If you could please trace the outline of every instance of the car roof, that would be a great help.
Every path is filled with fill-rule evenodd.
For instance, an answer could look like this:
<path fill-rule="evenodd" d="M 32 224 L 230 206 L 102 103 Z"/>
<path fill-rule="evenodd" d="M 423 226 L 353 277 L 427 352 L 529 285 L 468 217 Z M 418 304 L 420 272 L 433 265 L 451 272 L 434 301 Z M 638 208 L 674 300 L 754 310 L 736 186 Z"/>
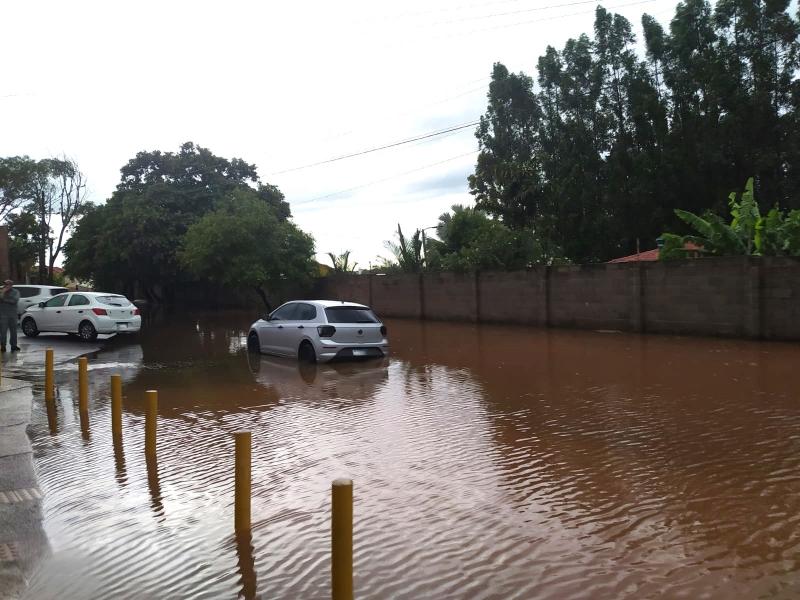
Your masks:
<path fill-rule="evenodd" d="M 48 285 L 34 284 L 18 283 L 13 285 L 13 287 L 33 287 L 47 289 L 68 289 L 64 286 L 58 286 Z"/>
<path fill-rule="evenodd" d="M 315 305 L 324 308 L 332 307 L 334 306 L 341 307 L 364 308 L 369 308 L 368 306 L 361 304 L 352 302 L 337 300 L 294 300 L 290 302 L 301 302 Z"/>
<path fill-rule="evenodd" d="M 68 293 L 77 293 L 83 295 L 94 297 L 103 296 L 108 296 L 119 297 L 123 298 L 126 297 L 122 294 L 106 292 L 99 292 L 79 291 L 69 290 Z"/>

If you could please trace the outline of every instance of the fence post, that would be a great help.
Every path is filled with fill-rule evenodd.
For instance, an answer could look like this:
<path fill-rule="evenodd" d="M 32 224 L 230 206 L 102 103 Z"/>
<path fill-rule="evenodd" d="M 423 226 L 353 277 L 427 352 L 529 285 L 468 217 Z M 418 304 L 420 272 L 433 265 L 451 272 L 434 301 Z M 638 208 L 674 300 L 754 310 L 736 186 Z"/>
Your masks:
<path fill-rule="evenodd" d="M 332 482 L 332 600 L 353 600 L 354 596 L 353 587 L 353 482 L 349 479 L 337 479 Z"/>
<path fill-rule="evenodd" d="M 234 433 L 235 441 L 235 532 L 242 532 L 250 530 L 251 526 L 251 431 L 239 431 Z"/>
<path fill-rule="evenodd" d="M 120 375 L 111 375 L 111 400 L 112 436 L 115 441 L 121 440 L 122 436 L 122 422 L 121 418 L 122 400 L 122 383 Z"/>
<path fill-rule="evenodd" d="M 87 357 L 80 357 L 78 362 L 79 364 L 79 408 L 80 412 L 88 412 L 88 361 Z"/>
<path fill-rule="evenodd" d="M 52 348 L 47 348 L 45 353 L 46 357 L 45 364 L 45 397 L 46 401 L 52 401 L 54 398 L 54 352 Z"/>
<path fill-rule="evenodd" d="M 158 399 L 158 392 L 154 390 L 148 390 L 146 393 L 146 407 L 145 430 L 145 453 L 149 456 L 156 456 L 156 431 Z"/>

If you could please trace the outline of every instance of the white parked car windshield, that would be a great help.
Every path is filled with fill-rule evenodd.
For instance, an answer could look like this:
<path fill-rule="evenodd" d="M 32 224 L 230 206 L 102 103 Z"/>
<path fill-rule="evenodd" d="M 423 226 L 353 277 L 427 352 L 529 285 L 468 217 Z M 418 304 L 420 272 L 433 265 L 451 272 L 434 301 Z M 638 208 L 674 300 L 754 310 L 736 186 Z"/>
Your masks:
<path fill-rule="evenodd" d="M 329 307 L 325 309 L 327 319 L 329 323 L 378 323 L 380 322 L 372 311 L 368 308 L 352 307 L 343 306 L 345 307 Z"/>
<path fill-rule="evenodd" d="M 109 295 L 107 296 L 97 296 L 96 299 L 99 303 L 111 306 L 126 307 L 132 304 L 126 297 L 122 296 L 117 296 Z"/>

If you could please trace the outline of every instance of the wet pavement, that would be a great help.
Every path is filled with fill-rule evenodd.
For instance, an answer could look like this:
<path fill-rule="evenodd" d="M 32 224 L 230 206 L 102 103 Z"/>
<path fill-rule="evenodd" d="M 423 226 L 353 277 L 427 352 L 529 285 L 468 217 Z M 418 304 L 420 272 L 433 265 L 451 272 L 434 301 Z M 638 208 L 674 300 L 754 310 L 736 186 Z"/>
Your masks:
<path fill-rule="evenodd" d="M 800 594 L 800 345 L 390 320 L 391 359 L 377 362 L 306 366 L 287 360 L 246 354 L 244 338 L 251 314 L 219 313 L 149 322 L 140 337 L 105 341 L 91 359 L 90 421 L 82 423 L 77 410 L 77 366 L 68 360 L 57 371 L 57 410 L 44 410 L 40 380 L 30 371 L 35 396 L 31 433 L 49 553 L 32 577 L 26 598 L 329 598 L 329 485 L 342 475 L 355 481 L 355 585 L 358 598 L 794 598 Z M 233 537 L 233 431 L 253 431 L 253 530 L 250 539 Z M 158 459 L 150 462 L 143 455 L 144 390 L 159 390 Z M 112 443 L 108 377 L 117 371 L 124 379 L 123 446 Z"/>
<path fill-rule="evenodd" d="M 66 336 L 42 336 L 38 338 L 22 338 L 20 333 L 20 351 L 2 353 L 0 388 L 0 598 L 17 598 L 25 591 L 26 583 L 49 550 L 42 524 L 41 495 L 32 458 L 32 449 L 27 430 L 31 422 L 32 402 L 31 384 L 25 381 L 11 378 L 10 374 L 25 372 L 33 373 L 43 370 L 46 348 L 53 348 L 55 365 L 71 362 L 85 353 L 98 351 L 99 347 L 83 343 L 74 343 Z"/>

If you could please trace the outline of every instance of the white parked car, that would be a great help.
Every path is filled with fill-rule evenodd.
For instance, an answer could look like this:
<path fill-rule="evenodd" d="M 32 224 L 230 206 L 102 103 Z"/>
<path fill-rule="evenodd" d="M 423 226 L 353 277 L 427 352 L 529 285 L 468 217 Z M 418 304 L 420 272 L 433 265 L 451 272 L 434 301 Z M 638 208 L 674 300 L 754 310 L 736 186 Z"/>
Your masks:
<path fill-rule="evenodd" d="M 83 339 L 89 341 L 96 339 L 98 334 L 124 333 L 135 333 L 141 330 L 141 317 L 138 309 L 125 296 L 99 292 L 72 292 L 60 294 L 27 309 L 21 318 L 21 327 L 24 334 L 29 337 L 34 337 L 43 332 L 63 332 L 77 335 Z"/>
<path fill-rule="evenodd" d="M 68 292 L 67 288 L 57 286 L 28 284 L 22 284 L 12 286 L 20 292 L 20 298 L 17 309 L 18 317 L 22 315 L 28 307 L 37 305 L 41 302 L 49 300 L 50 298 L 59 294 Z"/>
<path fill-rule="evenodd" d="M 312 301 L 293 301 L 282 305 L 265 318 L 253 323 L 248 334 L 247 344 L 250 351 L 280 356 L 295 357 L 307 362 L 326 362 L 336 358 L 376 358 L 388 355 L 389 347 L 386 328 L 370 308 L 364 305 L 349 302 L 316 300 Z"/>

